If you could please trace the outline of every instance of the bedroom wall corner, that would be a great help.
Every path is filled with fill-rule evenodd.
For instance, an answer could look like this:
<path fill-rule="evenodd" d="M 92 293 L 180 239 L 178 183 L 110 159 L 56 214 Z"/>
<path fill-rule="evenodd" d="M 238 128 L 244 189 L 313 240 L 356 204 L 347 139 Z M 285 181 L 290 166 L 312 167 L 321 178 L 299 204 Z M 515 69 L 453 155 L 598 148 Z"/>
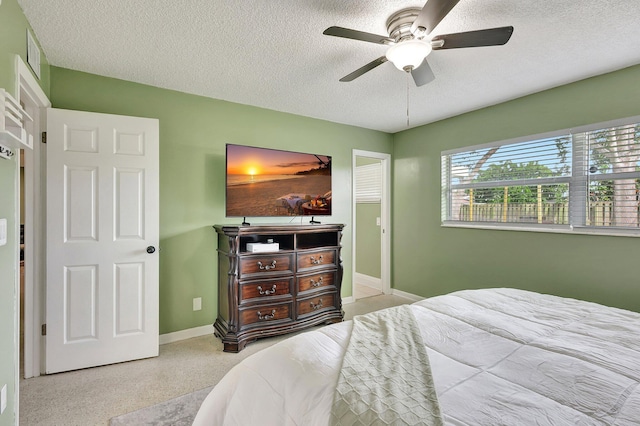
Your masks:
<path fill-rule="evenodd" d="M 445 150 L 519 137 L 639 115 L 640 81 L 640 65 L 615 71 L 395 134 L 394 139 L 394 195 L 393 280 L 395 289 L 427 297 L 462 289 L 497 287 L 512 287 L 592 301 L 640 312 L 640 290 L 634 266 L 638 243 L 638 238 L 452 228 L 440 227 L 440 152 Z"/>

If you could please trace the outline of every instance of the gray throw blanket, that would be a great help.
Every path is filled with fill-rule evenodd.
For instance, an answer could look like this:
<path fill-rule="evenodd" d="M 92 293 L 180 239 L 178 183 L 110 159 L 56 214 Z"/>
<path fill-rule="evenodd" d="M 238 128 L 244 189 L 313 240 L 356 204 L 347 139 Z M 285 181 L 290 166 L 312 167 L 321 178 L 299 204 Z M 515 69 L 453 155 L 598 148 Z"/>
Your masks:
<path fill-rule="evenodd" d="M 410 307 L 405 305 L 354 317 L 352 334 L 344 357 L 332 408 L 330 424 L 335 426 L 360 425 L 443 425 L 432 377 L 428 356 L 417 324 Z"/>

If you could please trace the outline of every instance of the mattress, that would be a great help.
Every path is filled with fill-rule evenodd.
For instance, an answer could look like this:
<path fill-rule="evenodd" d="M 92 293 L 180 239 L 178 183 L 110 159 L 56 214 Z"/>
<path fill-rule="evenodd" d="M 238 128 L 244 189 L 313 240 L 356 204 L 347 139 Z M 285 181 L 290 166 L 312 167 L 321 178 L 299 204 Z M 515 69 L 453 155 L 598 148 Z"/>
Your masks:
<path fill-rule="evenodd" d="M 461 291 L 416 302 L 410 306 L 420 329 L 428 355 L 434 383 L 444 422 L 448 425 L 640 425 L 640 314 L 587 302 L 513 289 L 502 288 Z M 194 425 L 327 425 L 342 362 L 352 328 L 352 321 L 347 321 L 294 336 L 249 357 L 234 367 L 214 388 L 203 403 Z"/>

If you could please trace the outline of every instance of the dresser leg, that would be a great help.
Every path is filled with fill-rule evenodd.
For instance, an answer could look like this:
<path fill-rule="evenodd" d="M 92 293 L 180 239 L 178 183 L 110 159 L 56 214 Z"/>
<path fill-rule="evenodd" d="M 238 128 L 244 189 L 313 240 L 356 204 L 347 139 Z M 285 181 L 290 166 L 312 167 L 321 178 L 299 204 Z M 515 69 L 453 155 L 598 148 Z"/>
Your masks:
<path fill-rule="evenodd" d="M 241 349 L 238 344 L 232 343 L 224 343 L 224 347 L 223 351 L 225 352 L 238 353 Z"/>

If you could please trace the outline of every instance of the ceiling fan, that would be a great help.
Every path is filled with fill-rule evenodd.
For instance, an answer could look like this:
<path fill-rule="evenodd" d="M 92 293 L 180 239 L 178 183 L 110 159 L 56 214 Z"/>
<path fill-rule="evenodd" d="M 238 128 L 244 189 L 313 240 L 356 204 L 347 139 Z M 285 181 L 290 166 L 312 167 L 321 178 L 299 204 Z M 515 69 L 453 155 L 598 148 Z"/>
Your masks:
<path fill-rule="evenodd" d="M 340 79 L 341 82 L 349 82 L 384 63 L 390 61 L 399 69 L 411 73 L 416 85 L 421 86 L 434 80 L 435 76 L 427 61 L 427 56 L 434 50 L 454 49 L 459 48 L 502 45 L 506 44 L 510 38 L 514 30 L 512 26 L 440 35 L 431 38 L 427 37 L 460 0 L 428 0 L 423 8 L 409 8 L 400 10 L 389 17 L 387 21 L 387 30 L 390 36 L 383 36 L 336 26 L 329 27 L 322 34 L 386 45 L 390 46 L 384 55 Z"/>

